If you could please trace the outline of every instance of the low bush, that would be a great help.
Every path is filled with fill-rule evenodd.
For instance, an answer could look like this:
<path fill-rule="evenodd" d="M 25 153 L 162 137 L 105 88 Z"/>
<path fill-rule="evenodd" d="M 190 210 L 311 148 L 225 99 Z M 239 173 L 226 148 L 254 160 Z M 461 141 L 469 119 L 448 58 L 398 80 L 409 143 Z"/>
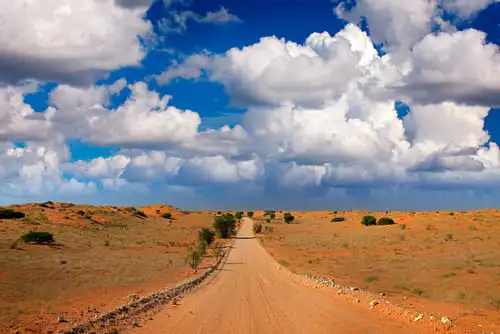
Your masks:
<path fill-rule="evenodd" d="M 254 216 L 254 212 L 250 212 L 252 211 L 248 212 L 247 211 L 247 215 L 250 219 L 251 218 Z"/>
<path fill-rule="evenodd" d="M 219 238 L 228 238 L 234 234 L 235 232 L 236 225 L 236 221 L 233 215 L 229 213 L 227 213 L 222 215 L 214 217 L 214 222 L 213 226 Z"/>
<path fill-rule="evenodd" d="M 50 243 L 54 242 L 54 238 L 52 233 L 47 232 L 29 232 L 21 236 L 21 239 L 26 243 L 33 242 L 39 244 L 46 243 Z"/>
<path fill-rule="evenodd" d="M 395 224 L 394 220 L 390 218 L 386 217 L 383 217 L 378 220 L 376 224 L 379 225 L 391 225 Z"/>
<path fill-rule="evenodd" d="M 332 218 L 331 222 L 341 222 L 345 221 L 345 218 L 343 217 L 335 217 L 333 218 Z"/>
<path fill-rule="evenodd" d="M 213 254 L 217 260 L 222 256 L 223 252 L 223 248 L 222 244 L 221 244 L 217 242 L 214 247 L 213 250 Z"/>
<path fill-rule="evenodd" d="M 206 242 L 202 239 L 198 239 L 197 244 L 197 250 L 203 257 L 206 253 L 206 250 L 208 246 Z"/>
<path fill-rule="evenodd" d="M 362 219 L 361 224 L 366 225 L 364 226 L 369 226 L 376 225 L 376 223 L 377 221 L 375 217 L 371 216 L 367 215 L 369 216 L 364 216 Z"/>
<path fill-rule="evenodd" d="M 262 224 L 256 223 L 253 226 L 253 230 L 255 234 L 261 233 L 262 231 Z"/>
<path fill-rule="evenodd" d="M 39 203 L 38 205 L 45 208 L 50 208 L 55 204 L 51 201 L 46 201 L 48 202 Z"/>
<path fill-rule="evenodd" d="M 172 216 L 173 215 L 169 212 L 162 214 L 162 217 L 166 219 L 170 219 Z"/>
<path fill-rule="evenodd" d="M 12 209 L 2 209 L 4 210 L 0 210 L 0 219 L 17 219 L 24 218 L 25 216 L 25 214 L 23 212 L 11 210 Z"/>
<path fill-rule="evenodd" d="M 196 272 L 198 269 L 200 263 L 202 262 L 203 256 L 197 249 L 190 249 L 188 253 L 187 259 L 187 262 L 193 271 L 194 272 Z"/>
<path fill-rule="evenodd" d="M 273 232 L 274 230 L 274 228 L 270 226 L 265 226 L 264 231 L 267 232 Z"/>
<path fill-rule="evenodd" d="M 242 219 L 242 218 L 244 214 L 243 212 L 239 211 L 235 213 L 235 218 L 238 219 Z"/>
<path fill-rule="evenodd" d="M 293 222 L 295 218 L 291 213 L 288 212 L 284 214 L 283 218 L 285 222 L 285 223 L 289 224 Z"/>
<path fill-rule="evenodd" d="M 147 218 L 147 216 L 143 211 L 137 210 L 135 211 L 135 215 L 143 218 Z"/>
<path fill-rule="evenodd" d="M 276 215 L 275 214 L 276 211 L 270 210 L 266 210 L 264 214 L 265 218 L 267 216 L 269 216 L 270 219 L 274 219 Z"/>
<path fill-rule="evenodd" d="M 201 228 L 199 232 L 198 233 L 198 239 L 201 240 L 202 240 L 209 246 L 212 244 L 215 239 L 215 232 L 212 230 L 208 228 Z"/>

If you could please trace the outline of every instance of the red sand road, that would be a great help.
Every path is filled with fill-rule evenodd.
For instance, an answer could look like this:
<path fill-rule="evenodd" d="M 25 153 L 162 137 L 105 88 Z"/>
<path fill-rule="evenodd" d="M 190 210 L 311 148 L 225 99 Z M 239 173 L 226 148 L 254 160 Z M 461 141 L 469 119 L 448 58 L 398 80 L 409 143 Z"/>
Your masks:
<path fill-rule="evenodd" d="M 186 295 L 177 306 L 170 306 L 156 315 L 155 319 L 131 331 L 135 333 L 181 333 L 185 334 L 200 333 L 284 333 L 289 334 L 298 333 L 427 333 L 436 331 L 428 324 L 411 322 L 406 318 L 384 312 L 382 304 L 372 310 L 364 303 L 357 304 L 336 294 L 336 289 L 326 288 L 314 288 L 282 269 L 278 265 L 253 236 L 251 220 L 246 218 L 224 266 L 215 276 L 193 293 Z"/>

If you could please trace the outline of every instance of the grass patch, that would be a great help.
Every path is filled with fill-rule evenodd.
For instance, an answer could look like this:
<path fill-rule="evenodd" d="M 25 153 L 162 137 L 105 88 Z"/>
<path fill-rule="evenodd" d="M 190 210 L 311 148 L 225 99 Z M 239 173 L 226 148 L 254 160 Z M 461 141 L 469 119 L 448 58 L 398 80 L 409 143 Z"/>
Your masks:
<path fill-rule="evenodd" d="M 413 288 L 411 291 L 411 293 L 416 294 L 414 295 L 422 296 L 425 292 L 426 291 L 420 288 Z"/>
<path fill-rule="evenodd" d="M 451 272 L 447 273 L 441 276 L 444 278 L 450 278 L 456 276 L 456 273 L 454 272 Z"/>
<path fill-rule="evenodd" d="M 375 282 L 379 280 L 377 276 L 369 276 L 365 278 L 364 281 L 368 283 L 370 283 Z"/>
<path fill-rule="evenodd" d="M 282 266 L 287 267 L 291 264 L 285 260 L 280 260 L 278 263 Z"/>

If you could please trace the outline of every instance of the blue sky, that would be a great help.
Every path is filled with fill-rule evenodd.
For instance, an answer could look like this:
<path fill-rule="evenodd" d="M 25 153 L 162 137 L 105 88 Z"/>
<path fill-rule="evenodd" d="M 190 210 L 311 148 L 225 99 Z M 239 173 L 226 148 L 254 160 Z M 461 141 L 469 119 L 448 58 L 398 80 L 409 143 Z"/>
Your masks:
<path fill-rule="evenodd" d="M 7 27 L 0 37 L 0 111 L 4 121 L 0 133 L 0 176 L 5 187 L 0 196 L 1 203 L 52 200 L 105 204 L 137 205 L 164 202 L 186 208 L 387 209 L 475 208 L 495 206 L 499 199 L 500 155 L 497 144 L 500 139 L 500 72 L 500 2 L 491 0 L 469 3 L 452 0 L 413 0 L 403 7 L 398 0 L 386 0 L 384 9 L 368 0 L 348 1 L 312 1 L 104 0 L 91 0 L 86 8 L 75 0 L 49 1 L 41 8 L 35 4 L 24 7 L 3 5 L 1 17 Z M 19 24 L 18 14 L 45 24 L 27 28 Z"/>

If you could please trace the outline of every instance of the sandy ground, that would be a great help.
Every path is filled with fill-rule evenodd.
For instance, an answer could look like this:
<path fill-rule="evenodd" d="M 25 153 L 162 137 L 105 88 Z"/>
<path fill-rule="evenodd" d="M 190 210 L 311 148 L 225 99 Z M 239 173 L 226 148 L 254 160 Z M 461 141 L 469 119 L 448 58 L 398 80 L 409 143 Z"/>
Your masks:
<path fill-rule="evenodd" d="M 34 203 L 9 207 L 27 214 L 26 219 L 0 220 L 0 333 L 46 333 L 67 327 L 69 323 L 81 321 L 129 302 L 131 294 L 142 296 L 166 287 L 172 286 L 193 274 L 185 261 L 188 247 L 195 243 L 200 228 L 212 226 L 213 218 L 205 214 L 181 212 L 167 205 L 155 205 L 137 209 L 146 212 L 147 218 L 137 217 L 127 208 L 74 205 L 66 203 L 55 203 L 44 206 Z M 59 246 L 18 244 L 17 249 L 10 249 L 13 242 L 23 234 L 32 230 L 52 232 Z M 214 259 L 207 256 L 201 266 L 206 268 Z M 172 214 L 172 220 L 160 217 L 165 211 Z M 56 320 L 62 314 L 68 323 L 60 323 Z"/>
<path fill-rule="evenodd" d="M 132 333 L 355 333 L 432 333 L 439 329 L 435 324 L 424 322 L 415 323 L 393 312 L 384 305 L 370 309 L 368 305 L 345 300 L 345 296 L 338 296 L 333 289 L 309 285 L 278 265 L 253 236 L 251 220 L 245 219 L 225 264 L 215 278 L 206 283 L 196 292 L 188 295 L 176 306 L 170 305 L 142 327 L 131 330 Z"/>

